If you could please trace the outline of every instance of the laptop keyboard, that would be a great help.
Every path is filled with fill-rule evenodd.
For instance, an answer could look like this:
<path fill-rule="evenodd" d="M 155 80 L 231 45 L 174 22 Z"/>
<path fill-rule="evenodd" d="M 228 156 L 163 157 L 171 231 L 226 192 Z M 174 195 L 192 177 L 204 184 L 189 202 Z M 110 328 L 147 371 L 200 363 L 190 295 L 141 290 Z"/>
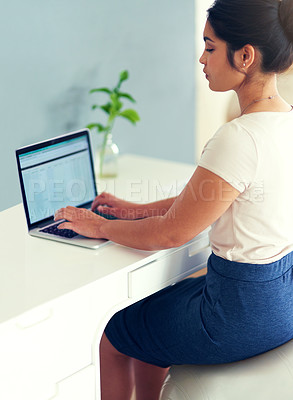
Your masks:
<path fill-rule="evenodd" d="M 61 223 L 61 222 L 54 225 L 52 225 L 41 230 L 39 231 L 42 232 L 67 238 L 72 238 L 78 235 L 77 233 L 71 230 L 67 229 L 58 229 L 58 225 L 62 224 Z M 105 218 L 110 220 L 117 219 L 117 217 L 111 215 L 103 214 L 97 211 L 95 211 L 95 213 Z"/>
<path fill-rule="evenodd" d="M 109 214 L 104 214 L 98 211 L 99 210 L 94 210 L 94 213 L 104 218 L 109 220 L 113 220 L 118 219 L 117 217 Z"/>
<path fill-rule="evenodd" d="M 61 223 L 57 223 L 57 224 L 47 227 L 41 230 L 41 232 L 43 232 L 59 236 L 69 238 L 73 238 L 73 237 L 78 235 L 77 233 L 71 230 L 67 229 L 58 229 L 58 225 Z"/>

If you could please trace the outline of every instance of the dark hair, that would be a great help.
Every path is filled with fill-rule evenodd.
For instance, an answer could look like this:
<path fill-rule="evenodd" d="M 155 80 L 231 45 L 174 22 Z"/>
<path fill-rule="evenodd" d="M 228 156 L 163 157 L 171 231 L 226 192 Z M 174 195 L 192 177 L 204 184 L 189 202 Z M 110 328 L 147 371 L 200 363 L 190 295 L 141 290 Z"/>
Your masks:
<path fill-rule="evenodd" d="M 208 11 L 208 20 L 212 27 L 217 37 L 227 43 L 227 56 L 231 66 L 235 68 L 234 61 L 234 53 L 247 44 L 250 44 L 258 49 L 262 56 L 262 71 L 268 73 L 280 73 L 285 71 L 293 64 L 293 0 L 216 0 L 212 6 Z"/>

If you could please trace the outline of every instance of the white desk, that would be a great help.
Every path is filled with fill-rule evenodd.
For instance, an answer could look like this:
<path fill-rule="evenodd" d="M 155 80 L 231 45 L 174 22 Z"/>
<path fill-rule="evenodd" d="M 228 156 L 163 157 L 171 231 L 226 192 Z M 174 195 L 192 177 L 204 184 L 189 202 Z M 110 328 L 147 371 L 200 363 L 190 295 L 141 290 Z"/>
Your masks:
<path fill-rule="evenodd" d="M 99 344 L 105 325 L 115 312 L 160 289 L 185 277 L 203 267 L 210 252 L 207 233 L 206 231 L 187 244 L 179 248 L 153 252 L 135 250 L 115 244 L 110 244 L 98 250 L 90 250 L 42 239 L 30 237 L 27 233 L 24 212 L 21 204 L 0 213 L 0 398 L 7 400 L 92 400 L 100 398 L 99 375 Z M 132 201 L 150 201 L 174 194 L 191 175 L 194 167 L 189 165 L 131 156 L 125 156 L 120 159 L 120 170 L 119 179 L 100 183 L 100 187 Z M 173 193 L 169 189 L 173 185 Z"/>

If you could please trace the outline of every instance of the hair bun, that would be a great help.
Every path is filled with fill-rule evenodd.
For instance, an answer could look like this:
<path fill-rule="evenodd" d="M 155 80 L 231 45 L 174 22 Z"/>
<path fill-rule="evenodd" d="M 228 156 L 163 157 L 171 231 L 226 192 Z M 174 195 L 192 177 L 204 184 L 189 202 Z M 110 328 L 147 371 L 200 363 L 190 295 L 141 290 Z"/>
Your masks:
<path fill-rule="evenodd" d="M 293 0 L 279 0 L 279 19 L 285 33 L 285 34 L 289 41 L 293 43 Z"/>

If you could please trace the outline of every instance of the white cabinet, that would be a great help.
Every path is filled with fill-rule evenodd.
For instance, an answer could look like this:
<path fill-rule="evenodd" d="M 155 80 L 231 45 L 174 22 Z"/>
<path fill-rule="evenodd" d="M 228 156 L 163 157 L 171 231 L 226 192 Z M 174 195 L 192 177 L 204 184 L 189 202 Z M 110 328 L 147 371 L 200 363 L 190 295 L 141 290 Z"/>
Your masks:
<path fill-rule="evenodd" d="M 204 267 L 210 250 L 207 234 L 205 233 L 182 247 L 155 254 L 150 254 L 144 262 L 134 263 L 130 270 L 123 273 L 119 272 L 92 283 L 33 309 L 5 323 L 0 324 L 0 399 L 11 400 L 95 400 L 95 392 L 99 377 L 93 364 L 98 361 L 98 349 L 100 337 L 103 329 L 109 318 L 118 310 L 158 290 L 181 279 L 194 271 Z"/>
<path fill-rule="evenodd" d="M 88 299 L 73 293 L 71 295 L 32 310 L 13 320 L 5 327 L 0 327 L 0 347 L 1 361 L 0 366 L 1 370 L 0 375 L 0 398 L 7 400 L 25 399 L 32 400 L 48 400 L 55 392 L 55 383 L 91 364 L 92 360 L 92 349 L 93 333 L 91 327 L 90 305 Z"/>
<path fill-rule="evenodd" d="M 203 234 L 187 244 L 177 249 L 172 250 L 172 252 L 148 263 L 133 271 L 129 272 L 129 297 L 135 299 L 145 297 L 157 291 L 182 279 L 200 269 L 204 268 L 208 257 L 210 253 L 209 239 L 207 235 Z"/>
<path fill-rule="evenodd" d="M 56 395 L 48 400 L 94 400 L 96 387 L 95 388 L 96 376 L 95 366 L 91 365 L 71 376 L 60 382 L 56 386 Z"/>
<path fill-rule="evenodd" d="M 22 204 L 0 213 L 0 226 L 6 226 L 5 230 L 0 230 L 0 400 L 99 400 L 99 341 L 106 324 L 114 313 L 143 297 L 179 280 L 204 266 L 210 251 L 206 232 L 180 248 L 153 252 L 141 251 L 113 244 L 97 250 L 90 250 L 30 237 L 27 233 Z M 115 194 L 133 201 L 129 196 L 125 182 L 138 178 L 144 189 L 149 187 L 151 182 L 156 190 L 160 170 L 160 187 L 165 188 L 172 180 L 180 182 L 190 175 L 195 167 L 191 166 L 145 159 L 138 157 L 122 158 L 121 171 L 129 171 L 129 177 L 125 176 L 114 184 Z M 150 191 L 146 189 L 142 201 L 153 201 L 157 199 L 149 197 Z"/>

